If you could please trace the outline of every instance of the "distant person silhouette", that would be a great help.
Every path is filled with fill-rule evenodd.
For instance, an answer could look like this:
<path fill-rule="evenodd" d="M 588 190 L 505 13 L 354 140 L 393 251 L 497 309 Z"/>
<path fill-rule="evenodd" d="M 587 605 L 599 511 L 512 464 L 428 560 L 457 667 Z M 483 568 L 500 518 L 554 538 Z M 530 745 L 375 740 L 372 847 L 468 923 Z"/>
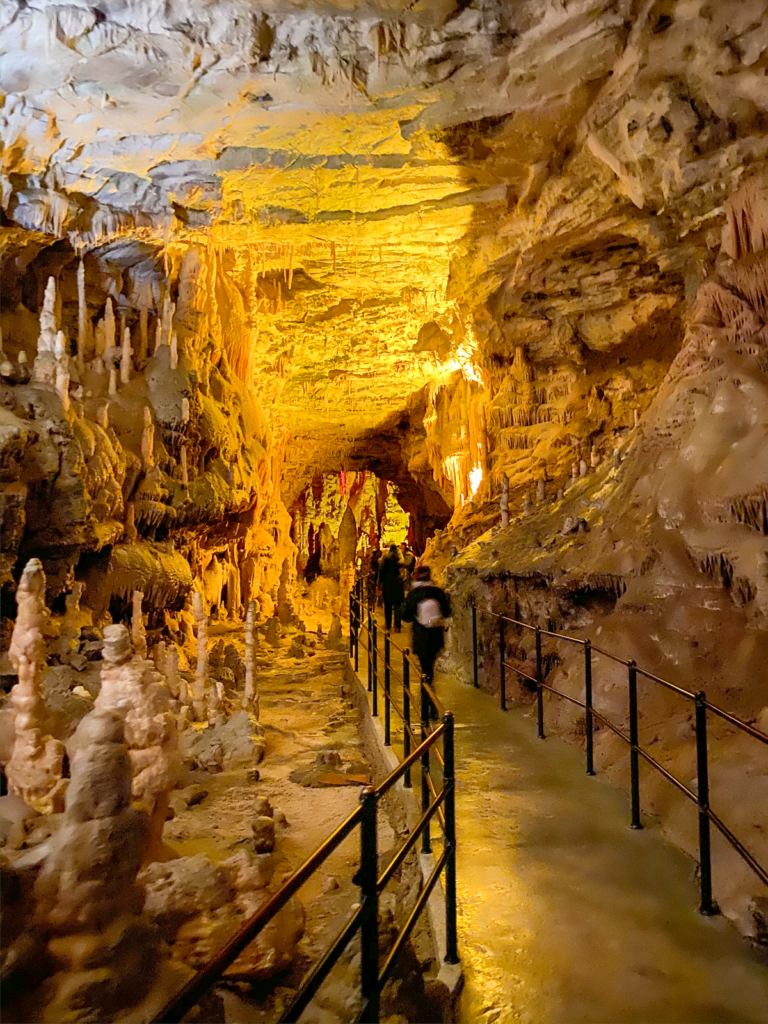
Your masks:
<path fill-rule="evenodd" d="M 405 596 L 405 589 L 403 579 L 403 567 L 399 557 L 396 545 L 391 545 L 388 552 L 382 559 L 379 566 L 379 578 L 384 604 L 385 626 L 388 631 L 391 627 L 394 615 L 395 632 L 401 632 L 401 617 L 400 612 Z"/>

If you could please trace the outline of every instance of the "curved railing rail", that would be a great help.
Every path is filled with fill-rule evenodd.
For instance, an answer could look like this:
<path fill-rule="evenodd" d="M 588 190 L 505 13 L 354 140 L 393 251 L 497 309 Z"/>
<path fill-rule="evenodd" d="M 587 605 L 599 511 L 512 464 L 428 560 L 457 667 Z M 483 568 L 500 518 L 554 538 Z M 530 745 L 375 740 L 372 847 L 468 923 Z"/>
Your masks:
<path fill-rule="evenodd" d="M 507 710 L 506 673 L 508 668 L 535 686 L 538 736 L 544 740 L 544 692 L 550 693 L 585 710 L 586 770 L 589 776 L 595 775 L 593 738 L 596 720 L 630 746 L 630 776 L 631 828 L 641 830 L 640 787 L 639 763 L 643 760 L 697 806 L 700 872 L 700 913 L 713 916 L 719 912 L 712 890 L 710 822 L 714 825 L 763 883 L 768 884 L 768 871 L 734 834 L 710 806 L 707 725 L 708 712 L 717 716 L 739 730 L 764 744 L 768 744 L 768 735 L 707 700 L 704 691 L 691 692 L 638 666 L 634 660 L 622 658 L 586 640 L 539 627 L 507 615 L 489 612 L 498 621 L 499 689 L 501 710 Z M 638 676 L 663 687 L 694 704 L 697 765 L 697 784 L 695 793 L 642 747 L 639 740 Z M 603 656 L 625 667 L 627 672 L 629 732 L 612 722 L 593 705 L 593 655 Z M 579 699 L 546 683 L 542 650 L 543 636 L 583 647 L 584 700 Z M 507 625 L 534 634 L 535 656 L 535 675 L 527 672 L 507 660 Z M 474 599 L 471 605 L 471 619 L 474 685 L 479 687 L 477 608 Z"/>
<path fill-rule="evenodd" d="M 404 755 L 397 767 L 377 786 L 363 788 L 360 804 L 284 883 L 265 906 L 247 920 L 205 967 L 192 977 L 154 1019 L 153 1024 L 180 1022 L 222 976 L 225 971 L 323 864 L 331 853 L 360 826 L 360 864 L 357 876 L 361 900 L 322 957 L 307 973 L 295 998 L 280 1018 L 281 1024 L 297 1021 L 356 933 L 361 932 L 361 990 L 362 1010 L 357 1020 L 369 1024 L 378 1024 L 381 991 L 392 973 L 398 957 L 440 877 L 445 875 L 446 950 L 444 963 L 458 964 L 456 901 L 454 745 L 454 721 L 452 713 L 443 709 L 430 687 L 421 681 L 421 714 L 420 735 L 410 727 L 409 717 L 411 656 L 405 650 L 403 664 L 403 695 L 405 728 Z M 444 835 L 443 850 L 423 886 L 409 916 L 399 932 L 381 967 L 378 922 L 378 903 L 380 895 L 420 838 L 422 853 L 431 853 L 430 824 L 434 816 L 439 819 Z M 401 779 L 406 787 L 411 787 L 411 768 L 418 763 L 422 766 L 422 815 L 386 868 L 379 874 L 377 829 L 379 800 Z M 350 653 L 358 668 L 362 615 L 361 586 L 357 584 L 350 599 Z M 443 771 L 439 791 L 431 778 L 430 753 L 434 753 Z M 440 712 L 441 722 L 430 729 L 430 699 Z M 377 670 L 373 669 L 374 695 L 378 691 Z M 387 707 L 395 705 L 390 694 L 386 699 Z M 443 750 L 440 754 L 437 742 L 442 739 Z M 371 646 L 375 663 L 377 647 Z"/>

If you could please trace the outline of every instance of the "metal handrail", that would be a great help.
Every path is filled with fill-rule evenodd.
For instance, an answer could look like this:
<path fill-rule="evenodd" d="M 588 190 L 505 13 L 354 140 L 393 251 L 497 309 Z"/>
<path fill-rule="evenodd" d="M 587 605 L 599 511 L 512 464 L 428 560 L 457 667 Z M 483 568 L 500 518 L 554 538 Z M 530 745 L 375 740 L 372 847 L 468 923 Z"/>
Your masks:
<path fill-rule="evenodd" d="M 600 722 L 630 747 L 631 828 L 643 828 L 640 813 L 639 762 L 641 758 L 698 807 L 701 913 L 711 915 L 720 912 L 712 896 L 710 822 L 714 825 L 759 878 L 768 886 L 768 871 L 709 807 L 707 720 L 708 711 L 761 742 L 768 745 L 768 734 L 708 701 L 703 691 L 694 693 L 636 665 L 632 659 L 625 659 L 586 640 L 540 627 L 502 613 L 489 612 L 498 622 L 500 701 L 502 710 L 506 710 L 506 669 L 510 669 L 536 687 L 537 715 L 537 730 L 540 738 L 545 738 L 543 693 L 549 692 L 585 710 L 587 774 L 594 775 L 594 721 Z M 698 786 L 696 794 L 640 745 L 638 733 L 639 714 L 637 684 L 638 676 L 649 680 L 694 703 Z M 627 668 L 629 707 L 629 734 L 594 708 L 592 693 L 592 654 L 603 656 Z M 545 683 L 541 644 L 543 636 L 581 646 L 584 653 L 584 701 Z M 534 677 L 506 659 L 506 624 L 532 632 L 535 637 L 536 664 Z M 478 671 L 477 609 L 474 598 L 471 604 L 472 614 L 473 684 L 479 686 Z"/>
<path fill-rule="evenodd" d="M 445 875 L 446 964 L 459 963 L 456 912 L 454 721 L 451 711 L 444 711 L 442 722 L 431 732 L 422 728 L 422 738 L 377 787 L 366 787 L 361 794 L 361 803 L 285 882 L 264 907 L 249 918 L 204 967 L 190 979 L 154 1019 L 153 1024 L 180 1022 L 234 961 L 358 825 L 361 829 L 360 876 L 361 901 L 326 951 L 306 975 L 296 997 L 281 1018 L 281 1023 L 296 1022 L 354 935 L 361 931 L 361 990 L 363 1005 L 360 1021 L 378 1023 L 380 991 L 393 970 L 393 966 L 441 873 Z M 423 852 L 430 852 L 430 820 L 437 815 L 445 835 L 442 853 L 386 959 L 383 969 L 379 972 L 378 897 L 421 837 Z M 377 806 L 384 795 L 402 778 L 410 780 L 410 770 L 419 761 L 422 767 L 422 816 L 388 866 L 378 875 Z M 429 752 L 442 737 L 444 749 L 440 762 L 443 768 L 442 787 L 437 793 L 429 771 Z M 359 629 L 350 640 L 350 656 L 357 660 Z M 435 798 L 429 803 L 430 790 Z"/>

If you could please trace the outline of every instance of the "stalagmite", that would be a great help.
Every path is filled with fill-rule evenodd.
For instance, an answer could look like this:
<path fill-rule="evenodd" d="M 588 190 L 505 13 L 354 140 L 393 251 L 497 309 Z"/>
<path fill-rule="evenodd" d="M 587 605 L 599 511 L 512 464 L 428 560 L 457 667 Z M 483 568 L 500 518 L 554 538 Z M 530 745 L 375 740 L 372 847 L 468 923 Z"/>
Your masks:
<path fill-rule="evenodd" d="M 546 488 L 545 480 L 541 479 L 537 481 L 536 496 L 536 502 L 539 503 L 543 502 L 545 498 Z"/>
<path fill-rule="evenodd" d="M 502 480 L 502 490 L 500 502 L 501 520 L 501 526 L 506 528 L 509 524 L 509 481 L 505 473 Z"/>
<path fill-rule="evenodd" d="M 97 422 L 105 431 L 109 426 L 109 402 L 106 402 L 100 406 L 97 412 Z"/>
<path fill-rule="evenodd" d="M 186 444 L 182 445 L 180 454 L 181 460 L 181 467 L 182 483 L 184 487 L 188 487 L 189 483 L 187 453 L 187 449 Z"/>
<path fill-rule="evenodd" d="M 37 354 L 33 364 L 32 375 L 32 380 L 37 383 L 55 387 L 57 369 L 56 346 L 58 333 L 55 314 L 56 300 L 56 280 L 51 276 L 48 280 L 45 291 L 44 300 L 39 320 L 40 327 L 37 343 Z"/>
<path fill-rule="evenodd" d="M 178 366 L 178 341 L 176 332 L 171 332 L 170 349 L 170 368 L 175 370 Z"/>
<path fill-rule="evenodd" d="M 142 605 L 144 594 L 140 591 L 134 590 L 132 596 L 132 607 L 131 634 L 134 650 L 137 655 L 144 659 L 147 657 L 147 641 L 143 618 Z"/>
<path fill-rule="evenodd" d="M 116 347 L 116 327 L 113 304 L 111 297 L 108 297 L 105 305 L 104 328 L 105 351 L 109 353 Z"/>
<path fill-rule="evenodd" d="M 255 684 L 254 661 L 254 647 L 255 601 L 251 600 L 248 605 L 245 632 L 245 698 L 246 704 L 253 706 L 258 704 Z M 258 711 L 255 716 L 258 718 Z"/>
<path fill-rule="evenodd" d="M 153 468 L 155 464 L 154 453 L 154 425 L 150 408 L 146 405 L 144 408 L 144 421 L 141 439 L 141 450 L 142 458 L 145 470 Z"/>
<path fill-rule="evenodd" d="M 84 261 L 81 257 L 78 266 L 77 276 L 78 296 L 78 354 L 82 360 L 89 361 L 93 355 L 90 334 L 90 324 L 87 318 L 87 312 L 85 286 L 85 268 Z"/>
<path fill-rule="evenodd" d="M 123 720 L 133 775 L 132 792 L 134 803 L 150 815 L 148 859 L 152 859 L 160 853 L 162 832 L 167 812 L 169 791 L 176 785 L 179 768 L 177 756 L 177 730 L 170 708 L 168 689 L 150 661 L 132 653 L 131 637 L 126 627 L 121 624 L 105 626 L 101 675 L 101 689 L 95 703 L 96 710 L 115 710 Z"/>
<path fill-rule="evenodd" d="M 159 318 L 156 325 L 155 334 L 155 341 L 154 354 L 157 354 L 163 343 L 162 322 Z"/>
<path fill-rule="evenodd" d="M 148 354 L 148 308 L 146 304 L 142 303 L 139 310 L 140 316 L 139 322 L 140 338 L 140 347 L 137 356 L 137 362 L 145 358 Z"/>
<path fill-rule="evenodd" d="M 188 397 L 183 397 L 181 403 L 181 419 L 183 424 L 188 423 L 190 419 L 190 406 Z"/>
<path fill-rule="evenodd" d="M 640 416 L 638 408 L 633 408 L 633 424 L 636 428 L 639 423 L 639 418 Z"/>
<path fill-rule="evenodd" d="M 205 721 L 208 716 L 208 707 L 206 699 L 208 658 L 207 651 L 207 632 L 208 618 L 205 612 L 201 592 L 195 591 L 193 597 L 193 612 L 196 624 L 197 640 L 197 656 L 195 678 L 192 699 L 193 710 L 198 721 Z"/>
<path fill-rule="evenodd" d="M 71 776 L 62 823 L 49 841 L 38 850 L 43 856 L 34 884 L 34 915 L 30 928 L 42 943 L 40 952 L 56 971 L 42 986 L 46 1006 L 38 1021 L 112 1020 L 118 1007 L 123 1013 L 143 1001 L 157 981 L 160 966 L 168 954 L 156 929 L 141 916 L 145 892 L 135 879 L 148 851 L 148 827 L 146 813 L 131 806 L 132 767 L 124 737 L 121 716 L 112 709 L 94 710 L 80 722 L 72 740 Z"/>
<path fill-rule="evenodd" d="M 591 446 L 590 459 L 590 464 L 591 468 L 597 468 L 600 463 L 600 456 L 597 449 L 595 445 Z"/>
<path fill-rule="evenodd" d="M 530 495 L 527 491 L 524 495 L 523 502 L 523 512 L 527 513 L 531 510 L 532 504 Z"/>
<path fill-rule="evenodd" d="M 587 462 L 582 458 L 579 463 L 579 476 L 583 477 L 587 475 L 588 469 Z"/>
<path fill-rule="evenodd" d="M 68 412 L 70 408 L 69 386 L 70 382 L 69 361 L 66 350 L 66 339 L 63 332 L 59 331 L 56 340 L 55 354 L 56 358 L 55 377 L 54 383 L 64 411 Z"/>
<path fill-rule="evenodd" d="M 132 365 L 131 359 L 132 351 L 130 329 L 126 326 L 123 331 L 122 346 L 122 352 L 120 370 L 121 383 L 126 384 L 130 381 Z"/>
<path fill-rule="evenodd" d="M 108 394 L 113 398 L 117 393 L 117 372 L 114 366 L 111 366 L 109 371 Z"/>
<path fill-rule="evenodd" d="M 67 780 L 62 778 L 65 751 L 62 743 L 45 733 L 46 710 L 41 679 L 45 668 L 44 628 L 50 616 L 44 602 L 46 581 L 41 562 L 35 558 L 27 563 L 18 586 L 16 596 L 18 610 L 10 645 L 9 658 L 18 675 L 18 681 L 11 690 L 10 700 L 16 710 L 14 746 L 6 768 L 9 790 L 44 815 L 62 811 Z"/>

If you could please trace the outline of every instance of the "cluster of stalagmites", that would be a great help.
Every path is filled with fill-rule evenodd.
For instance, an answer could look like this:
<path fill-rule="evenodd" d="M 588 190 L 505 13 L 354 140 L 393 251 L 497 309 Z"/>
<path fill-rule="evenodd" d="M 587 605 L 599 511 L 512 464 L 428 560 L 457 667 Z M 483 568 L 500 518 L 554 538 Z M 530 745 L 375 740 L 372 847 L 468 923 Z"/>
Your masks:
<path fill-rule="evenodd" d="M 181 763 L 218 770 L 238 762 L 256 764 L 266 748 L 253 710 L 259 708 L 254 663 L 258 633 L 254 602 L 248 610 L 245 663 L 234 648 L 207 650 L 207 615 L 198 592 L 187 619 L 196 622 L 195 666 L 180 670 L 180 658 L 188 665 L 184 650 L 168 643 L 150 644 L 139 591 L 134 594 L 130 628 L 117 622 L 94 630 L 91 613 L 79 609 L 82 586 L 76 587 L 62 619 L 56 622 L 45 606 L 45 574 L 35 558 L 25 568 L 17 593 L 18 612 L 8 655 L 18 677 L 3 712 L 4 753 L 9 795 L 3 798 L 3 968 L 6 1002 L 25 1018 L 49 1021 L 103 1021 L 130 1011 L 138 1019 L 150 1018 L 181 982 L 190 966 L 198 967 L 266 897 L 273 870 L 269 854 L 274 845 L 256 844 L 216 867 L 204 856 L 178 857 L 162 842 L 171 791 L 179 784 Z M 304 924 L 300 908 L 290 904 L 276 925 L 245 953 L 239 968 L 253 977 L 266 977 L 290 964 Z M 85 686 L 66 687 L 67 708 L 76 712 L 63 729 L 52 702 L 61 697 L 55 682 L 64 671 L 77 676 L 72 659 L 99 648 L 101 661 L 83 661 Z M 69 651 L 71 662 L 51 668 L 47 660 L 52 651 L 56 662 Z"/>

